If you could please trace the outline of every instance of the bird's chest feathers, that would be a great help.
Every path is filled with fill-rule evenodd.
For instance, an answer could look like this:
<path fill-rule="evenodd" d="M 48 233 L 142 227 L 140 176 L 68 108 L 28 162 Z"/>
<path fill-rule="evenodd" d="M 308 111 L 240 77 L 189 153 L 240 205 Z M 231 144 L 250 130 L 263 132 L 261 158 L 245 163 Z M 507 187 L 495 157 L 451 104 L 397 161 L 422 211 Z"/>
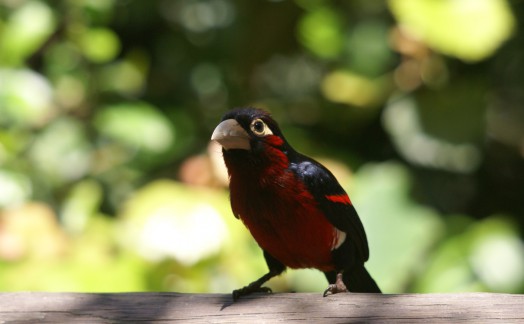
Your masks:
<path fill-rule="evenodd" d="M 304 184 L 297 179 L 293 172 L 286 168 L 277 167 L 273 165 L 257 170 L 250 175 L 246 174 L 240 175 L 231 174 L 231 180 L 230 184 L 232 209 L 235 215 L 241 219 L 261 247 L 287 266 L 293 268 L 316 268 L 325 271 L 332 270 L 332 258 L 331 253 L 337 234 L 336 230 L 318 208 L 315 199 L 306 189 Z"/>

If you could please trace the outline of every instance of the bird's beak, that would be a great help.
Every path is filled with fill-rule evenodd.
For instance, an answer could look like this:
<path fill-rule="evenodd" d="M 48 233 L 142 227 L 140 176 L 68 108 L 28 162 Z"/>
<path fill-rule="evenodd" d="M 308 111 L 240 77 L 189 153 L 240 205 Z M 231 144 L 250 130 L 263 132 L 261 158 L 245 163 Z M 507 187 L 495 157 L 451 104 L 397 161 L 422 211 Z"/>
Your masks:
<path fill-rule="evenodd" d="M 221 122 L 215 129 L 210 139 L 219 143 L 223 148 L 227 150 L 234 149 L 241 149 L 248 150 L 251 148 L 250 143 L 250 139 L 248 134 L 235 119 L 228 119 Z"/>

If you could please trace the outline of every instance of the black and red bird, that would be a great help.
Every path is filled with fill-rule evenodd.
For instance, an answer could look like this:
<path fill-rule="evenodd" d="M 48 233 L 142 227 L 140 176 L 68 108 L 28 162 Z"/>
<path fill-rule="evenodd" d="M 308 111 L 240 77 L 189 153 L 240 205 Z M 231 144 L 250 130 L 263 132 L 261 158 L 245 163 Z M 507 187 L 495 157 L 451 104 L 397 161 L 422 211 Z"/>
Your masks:
<path fill-rule="evenodd" d="M 233 291 L 233 300 L 253 292 L 271 292 L 270 288 L 261 287 L 266 281 L 284 272 L 286 268 L 316 268 L 324 273 L 329 283 L 324 295 L 347 291 L 380 293 L 380 289 L 363 265 L 370 256 L 365 231 L 351 200 L 331 172 L 318 162 L 295 151 L 285 139 L 278 125 L 267 112 L 253 108 L 241 108 L 226 113 L 221 122 L 215 129 L 211 138 L 222 146 L 223 156 L 230 179 L 230 197 L 234 216 L 241 219 L 263 251 L 269 272 L 246 287 Z"/>

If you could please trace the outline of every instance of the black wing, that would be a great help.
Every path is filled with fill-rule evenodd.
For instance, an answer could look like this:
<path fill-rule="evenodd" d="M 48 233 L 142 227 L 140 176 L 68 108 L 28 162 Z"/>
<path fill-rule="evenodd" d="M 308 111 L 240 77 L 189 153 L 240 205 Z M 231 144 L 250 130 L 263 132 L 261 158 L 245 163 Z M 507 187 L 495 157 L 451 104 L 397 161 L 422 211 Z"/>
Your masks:
<path fill-rule="evenodd" d="M 316 161 L 300 154 L 296 153 L 297 154 L 290 163 L 290 168 L 298 178 L 302 181 L 318 203 L 321 210 L 330 222 L 338 229 L 346 233 L 346 240 L 349 239 L 358 254 L 358 260 L 363 263 L 369 259 L 369 250 L 366 235 L 361 221 L 355 209 L 347 197 L 347 194 L 330 171 Z"/>

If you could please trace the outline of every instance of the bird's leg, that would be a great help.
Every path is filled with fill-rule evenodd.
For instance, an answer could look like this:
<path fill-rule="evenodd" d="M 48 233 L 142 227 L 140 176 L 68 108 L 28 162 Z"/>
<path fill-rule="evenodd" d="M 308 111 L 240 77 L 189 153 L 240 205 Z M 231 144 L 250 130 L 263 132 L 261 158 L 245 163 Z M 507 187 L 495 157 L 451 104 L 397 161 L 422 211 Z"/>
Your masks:
<path fill-rule="evenodd" d="M 272 293 L 271 289 L 267 287 L 262 287 L 263 284 L 273 277 L 278 275 L 281 272 L 274 271 L 270 271 L 257 280 L 242 288 L 233 291 L 232 296 L 234 301 L 238 300 L 239 297 L 247 295 L 256 292 Z"/>
<path fill-rule="evenodd" d="M 348 290 L 343 281 L 343 273 L 342 271 L 337 273 L 336 280 L 334 284 L 330 284 L 326 290 L 324 292 L 323 296 L 325 297 L 329 295 L 338 293 L 343 292 L 348 292 Z"/>

